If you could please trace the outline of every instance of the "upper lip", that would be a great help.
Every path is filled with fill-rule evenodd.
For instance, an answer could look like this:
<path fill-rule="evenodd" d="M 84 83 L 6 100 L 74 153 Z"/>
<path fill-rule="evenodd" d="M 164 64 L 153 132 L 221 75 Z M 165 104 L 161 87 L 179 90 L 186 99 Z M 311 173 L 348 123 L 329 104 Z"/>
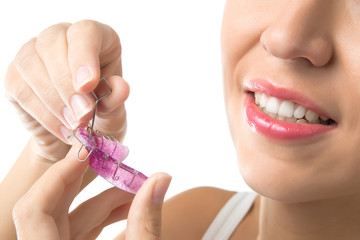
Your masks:
<path fill-rule="evenodd" d="M 268 95 L 285 100 L 288 100 L 303 106 L 306 108 L 311 110 L 319 114 L 319 115 L 327 117 L 335 121 L 330 115 L 307 97 L 295 90 L 289 89 L 284 87 L 280 87 L 276 86 L 269 81 L 264 79 L 254 79 L 249 81 L 245 81 L 243 86 L 245 91 L 250 92 L 262 92 Z"/>

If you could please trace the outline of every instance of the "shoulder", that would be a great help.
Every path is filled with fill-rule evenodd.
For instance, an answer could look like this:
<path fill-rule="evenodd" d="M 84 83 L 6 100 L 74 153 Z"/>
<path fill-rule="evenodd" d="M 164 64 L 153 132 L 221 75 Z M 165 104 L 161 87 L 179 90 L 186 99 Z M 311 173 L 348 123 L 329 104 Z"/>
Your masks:
<path fill-rule="evenodd" d="M 200 239 L 222 207 L 236 192 L 227 191 L 222 189 L 209 187 L 199 187 L 181 193 L 173 197 L 165 202 L 163 207 L 162 230 L 163 239 Z"/>

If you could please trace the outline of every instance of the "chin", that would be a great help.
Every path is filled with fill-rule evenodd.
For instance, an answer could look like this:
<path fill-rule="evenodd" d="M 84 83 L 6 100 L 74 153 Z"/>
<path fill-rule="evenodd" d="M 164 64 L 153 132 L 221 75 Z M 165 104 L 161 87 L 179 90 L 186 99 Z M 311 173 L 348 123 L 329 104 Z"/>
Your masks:
<path fill-rule="evenodd" d="M 246 142 L 237 150 L 239 168 L 242 176 L 247 185 L 261 196 L 280 202 L 293 203 L 305 202 L 337 197 L 344 194 L 346 190 L 351 184 L 339 174 L 333 174 L 332 171 L 320 171 L 316 164 L 312 166 L 308 163 L 317 161 L 313 159 L 306 161 L 299 158 L 299 154 L 293 153 L 293 156 L 288 152 L 281 152 L 281 149 L 271 148 L 270 150 L 260 144 L 252 144 L 250 140 Z M 257 145 L 257 149 L 253 148 Z M 321 162 L 320 158 L 317 162 Z M 352 190 L 348 189 L 349 193 Z"/>
<path fill-rule="evenodd" d="M 295 202 L 304 200 L 310 196 L 305 197 L 305 193 L 304 188 L 306 188 L 302 179 L 294 174 L 294 170 L 289 169 L 278 161 L 269 157 L 263 157 L 259 156 L 259 158 L 255 156 L 244 158 L 246 157 L 241 156 L 238 161 L 241 174 L 244 180 L 248 186 L 260 195 L 264 197 L 283 202 Z M 245 156 L 249 156 L 248 154 L 244 154 Z"/>
<path fill-rule="evenodd" d="M 298 164 L 303 159 L 298 159 L 295 155 L 291 158 L 282 159 L 258 150 L 256 151 L 242 148 L 238 153 L 238 161 L 240 172 L 244 180 L 249 187 L 260 195 L 264 197 L 275 201 L 287 203 L 297 203 L 314 201 L 318 201 L 326 199 L 334 199 L 343 196 L 356 194 L 360 188 L 360 183 L 357 171 L 354 169 L 351 174 L 345 175 L 340 168 L 337 172 L 331 171 L 331 165 L 328 168 L 322 169 L 316 166 L 312 166 L 308 163 Z"/>

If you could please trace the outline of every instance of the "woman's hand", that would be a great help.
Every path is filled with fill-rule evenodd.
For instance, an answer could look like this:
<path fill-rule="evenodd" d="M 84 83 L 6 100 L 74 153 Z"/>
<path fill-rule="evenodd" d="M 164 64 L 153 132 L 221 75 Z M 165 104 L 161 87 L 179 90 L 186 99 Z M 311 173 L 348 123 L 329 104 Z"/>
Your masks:
<path fill-rule="evenodd" d="M 17 233 L 19 239 L 95 239 L 100 233 L 105 226 L 128 217 L 128 225 L 126 231 L 126 239 L 160 239 L 161 227 L 161 212 L 164 196 L 172 178 L 168 174 L 159 173 L 152 176 L 147 180 L 137 194 L 134 199 L 132 194 L 127 193 L 116 188 L 112 188 L 83 203 L 69 214 L 69 208 L 71 203 L 79 190 L 83 174 L 87 167 L 87 163 L 82 163 L 76 160 L 77 151 L 79 146 L 75 145 L 70 151 L 64 160 L 58 162 L 51 167 L 31 188 L 16 204 L 13 211 L 13 216 L 16 227 Z M 82 152 L 84 158 L 86 153 Z"/>
<path fill-rule="evenodd" d="M 126 115 L 123 103 L 129 95 L 129 85 L 120 77 L 122 73 L 121 62 L 121 47 L 119 38 L 115 31 L 108 26 L 97 22 L 85 20 L 74 24 L 62 23 L 51 26 L 40 33 L 37 37 L 30 40 L 22 47 L 9 67 L 5 82 L 6 93 L 10 100 L 19 111 L 20 116 L 26 127 L 32 134 L 32 149 L 40 159 L 54 161 L 61 160 L 70 149 L 66 138 L 72 130 L 81 125 L 87 125 L 92 116 L 94 108 L 94 97 L 89 93 L 94 90 L 99 97 L 109 90 L 105 84 L 99 84 L 100 77 L 106 77 L 114 92 L 99 102 L 95 128 L 121 140 L 124 136 L 126 129 Z"/>

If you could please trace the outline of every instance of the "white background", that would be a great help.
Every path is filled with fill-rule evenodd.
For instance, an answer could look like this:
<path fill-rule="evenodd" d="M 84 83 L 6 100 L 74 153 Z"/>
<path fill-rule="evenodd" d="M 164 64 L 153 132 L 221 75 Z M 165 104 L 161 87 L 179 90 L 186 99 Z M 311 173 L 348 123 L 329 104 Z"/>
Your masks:
<path fill-rule="evenodd" d="M 42 29 L 59 22 L 75 22 L 82 19 L 93 19 L 110 25 L 119 33 L 123 48 L 123 77 L 129 82 L 131 89 L 130 97 L 126 103 L 128 115 L 128 129 L 124 144 L 130 148 L 130 155 L 124 162 L 148 175 L 160 171 L 166 171 L 174 177 L 166 197 L 167 198 L 187 189 L 199 186 L 211 186 L 239 191 L 248 189 L 240 176 L 233 147 L 228 129 L 223 100 L 220 46 L 220 30 L 222 14 L 225 0 L 210 1 L 206 0 L 184 0 L 180 1 L 164 0 L 71 1 L 25 1 L 13 0 L 0 2 L 0 58 L 1 94 L 0 98 L 1 116 L 1 130 L 0 145 L 1 155 L 0 180 L 4 178 L 24 146 L 29 136 L 5 97 L 3 83 L 7 67 L 22 44 L 39 33 Z M 105 180 L 98 178 L 76 198 L 75 205 L 111 186 Z M 105 229 L 99 239 L 109 239 L 118 234 L 124 227 L 124 223 L 117 223 Z"/>

